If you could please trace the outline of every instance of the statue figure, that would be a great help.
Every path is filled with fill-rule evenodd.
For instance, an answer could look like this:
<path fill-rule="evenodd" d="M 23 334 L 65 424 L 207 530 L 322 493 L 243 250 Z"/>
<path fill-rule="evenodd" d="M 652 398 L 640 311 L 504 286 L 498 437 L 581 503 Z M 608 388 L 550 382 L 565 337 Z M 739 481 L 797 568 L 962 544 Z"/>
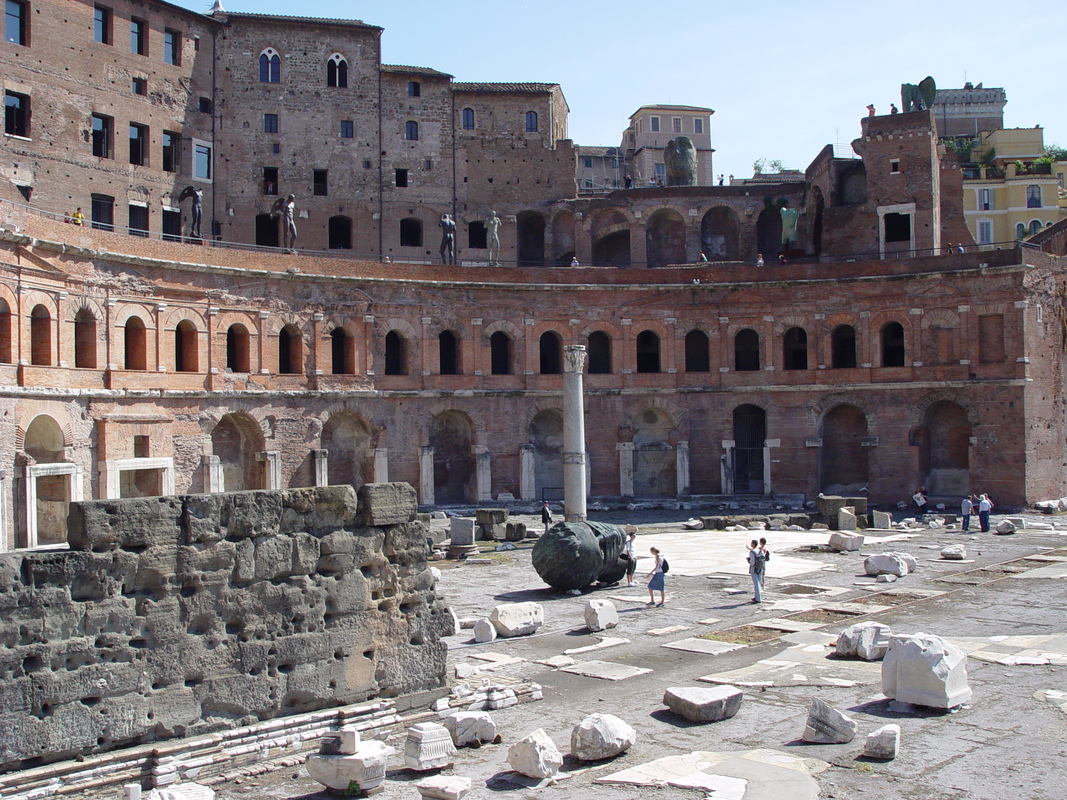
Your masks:
<path fill-rule="evenodd" d="M 917 85 L 905 83 L 901 84 L 901 94 L 902 106 L 901 110 L 905 113 L 929 109 L 931 108 L 936 97 L 936 82 L 931 76 L 927 76 Z"/>
<path fill-rule="evenodd" d="M 456 224 L 449 214 L 445 214 L 440 218 L 439 225 L 442 229 L 442 238 L 440 248 L 440 252 L 442 260 L 442 264 L 455 264 L 455 238 Z"/>
<path fill-rule="evenodd" d="M 288 250 L 294 250 L 297 238 L 295 195 L 290 194 L 285 198 L 276 200 L 272 206 L 272 217 L 282 216 L 282 231 L 283 247 Z"/>
<path fill-rule="evenodd" d="M 782 222 L 782 245 L 789 245 L 798 241 L 797 225 L 799 214 L 799 210 L 788 207 L 787 203 L 783 201 L 780 210 Z"/>
<path fill-rule="evenodd" d="M 181 193 L 179 197 L 179 204 L 188 198 L 192 198 L 192 203 L 190 211 L 191 219 L 189 237 L 197 239 L 201 238 L 202 207 L 203 195 L 203 189 L 199 187 L 187 186 Z"/>
<path fill-rule="evenodd" d="M 691 139 L 686 136 L 678 136 L 667 143 L 664 153 L 664 158 L 666 170 L 666 185 L 671 186 L 687 186 L 696 185 L 697 155 L 695 147 Z"/>
<path fill-rule="evenodd" d="M 501 221 L 495 211 L 490 211 L 486 221 L 487 239 L 487 243 L 489 254 L 489 262 L 490 266 L 495 266 L 499 257 L 500 245 L 498 235 L 498 231 Z"/>
<path fill-rule="evenodd" d="M 537 539 L 531 554 L 534 568 L 545 583 L 560 591 L 581 589 L 594 583 L 610 584 L 619 581 L 625 575 L 627 562 L 619 558 L 625 548 L 626 535 L 622 527 L 613 524 L 581 521 L 557 523 Z"/>

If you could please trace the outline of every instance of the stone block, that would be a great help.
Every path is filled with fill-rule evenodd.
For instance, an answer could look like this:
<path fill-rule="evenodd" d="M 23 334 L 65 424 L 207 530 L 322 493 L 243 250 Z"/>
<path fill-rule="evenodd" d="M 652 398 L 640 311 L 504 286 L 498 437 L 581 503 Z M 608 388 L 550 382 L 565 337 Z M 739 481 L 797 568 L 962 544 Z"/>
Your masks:
<path fill-rule="evenodd" d="M 504 523 L 496 523 L 492 524 L 479 524 L 477 528 L 479 532 L 479 540 L 486 541 L 504 541 L 506 538 L 507 525 Z"/>
<path fill-rule="evenodd" d="M 482 508 L 476 510 L 476 522 L 480 525 L 489 525 L 502 524 L 507 521 L 509 514 L 508 509 L 494 508 Z"/>
<path fill-rule="evenodd" d="M 475 520 L 468 518 L 454 517 L 450 519 L 450 535 L 452 546 L 460 545 L 465 546 L 474 545 L 475 541 Z"/>
<path fill-rule="evenodd" d="M 884 760 L 891 760 L 897 757 L 901 731 L 899 724 L 887 724 L 875 730 L 866 737 L 863 756 L 868 758 Z"/>
<path fill-rule="evenodd" d="M 473 633 L 476 642 L 483 643 L 493 642 L 497 637 L 497 628 L 487 619 L 478 619 L 473 626 Z"/>
<path fill-rule="evenodd" d="M 486 694 L 485 708 L 489 710 L 498 710 L 519 704 L 515 690 L 501 686 L 492 686 L 487 689 Z"/>
<path fill-rule="evenodd" d="M 419 771 L 424 771 L 449 767 L 453 764 L 457 752 L 450 733 L 443 725 L 429 722 L 415 724 L 409 729 L 404 749 L 404 761 L 407 768 Z"/>
<path fill-rule="evenodd" d="M 362 742 L 356 754 L 331 756 L 318 754 L 309 755 L 305 763 L 305 768 L 312 779 L 338 792 L 349 791 L 353 783 L 362 793 L 378 787 L 385 779 L 388 760 L 395 750 L 380 741 Z"/>
<path fill-rule="evenodd" d="M 497 635 L 506 638 L 529 635 L 535 632 L 544 622 L 543 608 L 541 604 L 530 602 L 523 602 L 500 605 L 495 607 L 489 616 L 489 620 L 496 629 Z"/>
<path fill-rule="evenodd" d="M 215 800 L 216 792 L 210 787 L 193 782 L 185 782 L 162 788 L 154 788 L 145 796 L 145 800 Z"/>
<path fill-rule="evenodd" d="M 493 742 L 497 737 L 497 728 L 490 714 L 484 711 L 464 711 L 450 714 L 442 718 L 441 722 L 451 735 L 453 743 L 458 747 L 470 746 L 477 747 L 484 743 Z"/>
<path fill-rule="evenodd" d="M 812 698 L 805 729 L 801 737 L 803 741 L 823 744 L 846 743 L 852 741 L 856 734 L 858 724 L 852 719 L 818 698 Z"/>
<path fill-rule="evenodd" d="M 587 628 L 594 633 L 616 627 L 620 621 L 615 607 L 610 601 L 601 599 L 594 599 L 586 602 L 584 609 L 584 618 Z"/>
<path fill-rule="evenodd" d="M 840 531 L 853 531 L 857 530 L 858 524 L 856 513 L 852 507 L 847 506 L 840 509 L 837 514 L 837 529 Z"/>
<path fill-rule="evenodd" d="M 573 728 L 571 736 L 571 754 L 574 758 L 584 761 L 595 761 L 614 757 L 628 750 L 636 742 L 636 732 L 632 727 L 616 716 L 609 714 L 591 714 Z"/>
<path fill-rule="evenodd" d="M 509 542 L 520 542 L 525 540 L 527 536 L 527 531 L 526 524 L 522 522 L 509 522 L 506 525 L 505 540 Z"/>
<path fill-rule="evenodd" d="M 894 582 L 898 580 L 898 577 L 894 574 L 884 573 L 876 576 L 876 581 L 880 583 L 890 583 Z"/>
<path fill-rule="evenodd" d="M 310 487 L 285 490 L 281 492 L 282 511 L 279 530 L 283 533 L 312 532 L 319 536 L 356 524 L 358 509 L 357 491 L 350 485 Z"/>
<path fill-rule="evenodd" d="M 727 719 L 735 715 L 739 709 L 743 698 L 742 690 L 730 685 L 711 687 L 669 687 L 665 693 L 662 701 L 672 712 L 694 722 L 714 722 Z"/>
<path fill-rule="evenodd" d="M 943 709 L 953 708 L 969 701 L 972 695 L 968 682 L 965 654 L 954 645 L 935 635 L 917 633 L 913 635 L 893 635 L 882 665 L 882 691 L 887 697 L 903 702 Z"/>
<path fill-rule="evenodd" d="M 948 545 L 940 551 L 941 558 L 947 560 L 964 560 L 967 556 L 966 548 L 962 545 Z"/>
<path fill-rule="evenodd" d="M 422 798 L 427 798 L 431 800 L 460 800 L 468 794 L 472 786 L 472 782 L 470 778 L 452 775 L 437 775 L 423 779 L 414 785 Z"/>
<path fill-rule="evenodd" d="M 867 621 L 852 625 L 838 636 L 835 651 L 836 656 L 840 658 L 857 658 L 868 661 L 875 661 L 883 658 L 888 648 L 890 637 L 892 633 L 889 626 L 873 621 Z"/>
<path fill-rule="evenodd" d="M 842 532 L 835 532 L 830 535 L 829 542 L 830 548 L 836 551 L 858 551 L 862 546 L 864 542 L 864 536 L 861 534 Z"/>
<path fill-rule="evenodd" d="M 868 502 L 866 497 L 845 497 L 846 506 L 852 508 L 854 514 L 858 517 L 863 517 L 867 515 L 868 511 Z"/>
<path fill-rule="evenodd" d="M 404 523 L 414 520 L 417 507 L 417 499 L 415 490 L 410 484 L 401 482 L 364 484 L 358 490 L 360 524 L 370 527 L 379 527 Z"/>
<path fill-rule="evenodd" d="M 837 515 L 840 510 L 851 503 L 845 498 L 840 496 L 826 495 L 819 494 L 815 500 L 817 513 L 823 516 L 830 517 Z"/>
<path fill-rule="evenodd" d="M 101 552 L 109 550 L 154 547 L 176 547 L 183 539 L 182 523 L 183 511 L 182 497 L 169 496 L 87 501 L 69 504 L 67 539 L 71 550 Z"/>
<path fill-rule="evenodd" d="M 864 562 L 864 568 L 867 575 L 875 576 L 885 574 L 889 574 L 899 577 L 907 575 L 910 571 L 908 562 L 899 553 L 882 553 L 867 557 Z"/>
<path fill-rule="evenodd" d="M 994 530 L 997 535 L 1007 535 L 1014 534 L 1017 530 L 1017 525 L 1010 520 L 1004 519 L 997 524 Z"/>
<path fill-rule="evenodd" d="M 892 517 L 891 513 L 875 510 L 870 511 L 870 518 L 871 526 L 878 529 L 890 529 L 892 526 Z"/>
<path fill-rule="evenodd" d="M 563 758 L 559 750 L 543 729 L 539 728 L 510 747 L 508 753 L 508 763 L 515 772 L 540 780 L 551 777 L 556 774 L 563 763 Z"/>

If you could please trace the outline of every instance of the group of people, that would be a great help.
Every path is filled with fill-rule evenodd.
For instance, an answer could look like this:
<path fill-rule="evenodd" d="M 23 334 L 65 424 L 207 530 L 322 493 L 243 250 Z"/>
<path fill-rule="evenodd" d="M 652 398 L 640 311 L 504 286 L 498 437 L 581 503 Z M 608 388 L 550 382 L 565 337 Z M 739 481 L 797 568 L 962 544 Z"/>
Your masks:
<path fill-rule="evenodd" d="M 969 495 L 964 497 L 961 504 L 962 526 L 962 531 L 968 531 L 972 514 L 977 513 L 981 532 L 990 532 L 990 514 L 994 504 L 987 494 L 983 493 L 979 495 Z"/>
<path fill-rule="evenodd" d="M 85 217 L 80 206 L 78 207 L 73 215 L 66 212 L 64 214 L 64 223 L 71 224 L 79 226 L 83 226 L 85 222 Z"/>

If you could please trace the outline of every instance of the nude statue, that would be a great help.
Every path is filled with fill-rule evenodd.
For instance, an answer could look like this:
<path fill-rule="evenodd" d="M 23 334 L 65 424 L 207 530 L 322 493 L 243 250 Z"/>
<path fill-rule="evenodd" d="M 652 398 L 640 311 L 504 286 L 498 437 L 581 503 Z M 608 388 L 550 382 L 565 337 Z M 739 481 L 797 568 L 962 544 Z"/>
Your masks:
<path fill-rule="evenodd" d="M 799 215 L 799 210 L 783 205 L 780 210 L 782 222 L 782 244 L 787 245 L 798 241 L 797 223 Z"/>
<path fill-rule="evenodd" d="M 440 252 L 442 260 L 442 264 L 455 264 L 455 238 L 456 224 L 450 215 L 445 214 L 440 218 L 439 225 L 442 229 L 442 238 L 440 248 Z"/>
<path fill-rule="evenodd" d="M 487 239 L 487 243 L 489 254 L 489 262 L 490 266 L 496 265 L 499 258 L 500 245 L 498 235 L 498 231 L 501 221 L 495 211 L 490 211 L 489 215 L 486 221 Z"/>
<path fill-rule="evenodd" d="M 284 200 L 280 198 L 273 203 L 271 217 L 276 217 L 280 214 L 282 218 L 282 236 L 284 249 L 294 250 L 297 238 L 295 195 L 289 194 Z"/>
<path fill-rule="evenodd" d="M 179 203 L 188 198 L 192 198 L 192 203 L 190 211 L 191 218 L 189 236 L 196 239 L 201 238 L 202 209 L 203 197 L 204 193 L 202 188 L 198 187 L 188 186 L 182 192 L 179 198 Z"/>

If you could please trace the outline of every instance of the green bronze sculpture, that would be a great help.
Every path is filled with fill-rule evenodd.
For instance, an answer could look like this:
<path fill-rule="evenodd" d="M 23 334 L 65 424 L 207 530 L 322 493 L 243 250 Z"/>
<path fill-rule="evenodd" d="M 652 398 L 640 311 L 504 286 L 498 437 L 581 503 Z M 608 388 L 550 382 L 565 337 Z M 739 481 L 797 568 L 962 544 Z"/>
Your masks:
<path fill-rule="evenodd" d="M 913 111 L 931 109 L 936 97 L 936 82 L 930 75 L 918 83 L 918 85 L 905 83 L 901 85 L 902 112 L 906 113 Z"/>
<path fill-rule="evenodd" d="M 668 142 L 664 151 L 666 182 L 667 186 L 689 186 L 696 185 L 697 155 L 695 147 L 691 139 L 686 136 L 678 136 Z"/>

